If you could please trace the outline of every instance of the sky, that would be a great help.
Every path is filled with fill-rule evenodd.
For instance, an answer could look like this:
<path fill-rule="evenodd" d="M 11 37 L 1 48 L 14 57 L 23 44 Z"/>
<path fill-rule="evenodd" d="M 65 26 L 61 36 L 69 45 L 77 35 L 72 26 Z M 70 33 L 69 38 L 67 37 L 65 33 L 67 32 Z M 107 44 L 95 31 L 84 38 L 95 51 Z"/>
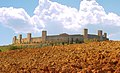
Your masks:
<path fill-rule="evenodd" d="M 119 10 L 120 4 L 120 0 L 96 0 L 0 0 L 0 45 L 2 45 L 11 44 L 13 36 L 18 36 L 18 34 L 22 34 L 24 39 L 25 36 L 26 38 L 26 33 L 32 33 L 32 37 L 37 36 L 41 36 L 41 32 L 42 30 L 46 30 L 48 31 L 48 35 L 64 33 L 72 34 L 76 34 L 77 33 L 82 34 L 82 32 L 84 28 L 88 28 L 89 29 L 89 33 L 93 34 L 97 34 L 97 30 L 103 30 L 103 33 L 106 32 L 108 33 L 108 38 L 111 40 L 120 40 L 120 36 L 119 38 L 120 32 L 120 8 Z"/>

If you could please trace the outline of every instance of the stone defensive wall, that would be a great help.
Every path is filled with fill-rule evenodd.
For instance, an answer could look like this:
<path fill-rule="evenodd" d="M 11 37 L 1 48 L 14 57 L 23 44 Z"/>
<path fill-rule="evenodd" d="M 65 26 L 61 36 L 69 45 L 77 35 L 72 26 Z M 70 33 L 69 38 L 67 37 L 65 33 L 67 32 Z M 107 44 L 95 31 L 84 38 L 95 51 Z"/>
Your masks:
<path fill-rule="evenodd" d="M 80 34 L 70 35 L 66 33 L 64 33 L 57 35 L 47 35 L 47 31 L 43 30 L 45 31 L 42 31 L 42 36 L 40 37 L 32 37 L 31 33 L 27 33 L 27 38 L 22 38 L 22 34 L 19 34 L 18 37 L 18 39 L 15 35 L 13 38 L 13 44 L 24 44 L 39 43 L 48 43 L 55 42 L 53 43 L 58 42 L 72 43 L 75 42 L 84 42 L 84 40 L 93 39 L 93 40 L 102 41 L 109 40 L 107 37 L 107 33 L 105 33 L 103 34 L 102 30 L 98 30 L 98 34 L 97 35 L 95 34 L 88 34 L 88 29 L 84 29 L 83 31 L 83 35 Z"/>

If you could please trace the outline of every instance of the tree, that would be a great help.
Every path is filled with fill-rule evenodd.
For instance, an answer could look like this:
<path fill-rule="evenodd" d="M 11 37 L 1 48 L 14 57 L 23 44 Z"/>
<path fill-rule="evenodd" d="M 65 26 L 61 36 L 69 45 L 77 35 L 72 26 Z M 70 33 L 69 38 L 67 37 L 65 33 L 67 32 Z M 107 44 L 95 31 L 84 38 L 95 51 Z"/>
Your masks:
<path fill-rule="evenodd" d="M 73 44 L 73 38 L 71 38 L 71 40 L 70 44 Z"/>
<path fill-rule="evenodd" d="M 77 37 L 75 41 L 77 43 L 79 43 L 79 41 Z"/>

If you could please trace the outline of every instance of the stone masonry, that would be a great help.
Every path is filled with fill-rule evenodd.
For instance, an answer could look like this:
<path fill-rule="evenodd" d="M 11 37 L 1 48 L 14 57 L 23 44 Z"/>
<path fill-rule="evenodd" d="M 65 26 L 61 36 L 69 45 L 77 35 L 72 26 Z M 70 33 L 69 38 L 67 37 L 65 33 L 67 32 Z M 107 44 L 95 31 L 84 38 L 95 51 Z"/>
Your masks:
<path fill-rule="evenodd" d="M 88 34 L 88 29 L 84 29 L 83 34 L 83 35 L 80 34 L 70 35 L 66 33 L 64 33 L 57 35 L 47 35 L 47 31 L 43 30 L 42 33 L 42 37 L 32 37 L 31 33 L 27 33 L 27 38 L 22 38 L 22 34 L 19 34 L 18 39 L 15 35 L 13 38 L 13 44 L 24 44 L 39 43 L 48 43 L 55 42 L 53 43 L 60 42 L 68 43 L 77 42 L 84 42 L 85 39 L 89 40 L 90 39 L 96 39 L 98 41 L 102 41 L 109 40 L 107 37 L 107 33 L 103 33 L 105 34 L 103 36 L 102 30 L 98 30 L 98 34 L 97 35 L 93 34 Z"/>

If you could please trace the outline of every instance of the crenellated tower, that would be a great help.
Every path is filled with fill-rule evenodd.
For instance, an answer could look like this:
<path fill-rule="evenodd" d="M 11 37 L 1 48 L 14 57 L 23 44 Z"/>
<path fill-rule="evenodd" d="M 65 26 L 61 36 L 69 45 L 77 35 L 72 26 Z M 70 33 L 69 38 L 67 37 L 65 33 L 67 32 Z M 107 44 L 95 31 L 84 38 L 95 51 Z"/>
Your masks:
<path fill-rule="evenodd" d="M 28 43 L 31 43 L 31 33 L 27 33 L 27 37 Z"/>
<path fill-rule="evenodd" d="M 98 30 L 98 38 L 101 42 L 103 40 L 102 31 L 103 30 Z"/>
<path fill-rule="evenodd" d="M 18 43 L 21 44 L 22 42 L 22 34 L 19 34 L 18 39 Z"/>
<path fill-rule="evenodd" d="M 83 34 L 84 39 L 88 39 L 88 29 L 84 29 Z"/>
<path fill-rule="evenodd" d="M 46 40 L 47 35 L 47 31 L 43 30 L 42 33 L 42 42 L 45 42 Z"/>
<path fill-rule="evenodd" d="M 17 37 L 15 35 L 13 38 L 13 42 L 12 40 L 13 44 L 16 44 Z"/>
<path fill-rule="evenodd" d="M 107 33 L 104 33 L 104 37 L 107 38 Z"/>

